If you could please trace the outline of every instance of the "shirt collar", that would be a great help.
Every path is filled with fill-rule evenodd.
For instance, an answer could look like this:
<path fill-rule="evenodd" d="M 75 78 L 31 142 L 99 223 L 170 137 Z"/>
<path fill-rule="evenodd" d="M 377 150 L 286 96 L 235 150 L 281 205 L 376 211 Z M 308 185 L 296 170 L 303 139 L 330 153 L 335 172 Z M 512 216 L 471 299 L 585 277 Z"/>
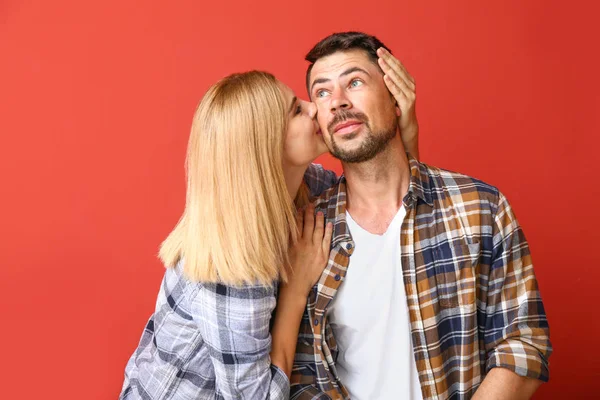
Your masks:
<path fill-rule="evenodd" d="M 327 202 L 327 210 L 336 210 L 333 217 L 334 229 L 332 243 L 332 248 L 341 243 L 343 248 L 350 252 L 354 246 L 348 227 L 346 218 L 347 196 L 347 183 L 344 175 L 342 175 L 337 186 L 333 189 L 334 193 Z M 406 197 L 404 199 L 405 204 L 415 200 L 419 199 L 433 207 L 433 198 L 430 180 L 426 165 L 421 163 L 409 155 L 408 156 L 410 172 L 410 182 Z"/>
<path fill-rule="evenodd" d="M 431 187 L 430 177 L 426 165 L 421 163 L 409 155 L 408 155 L 410 174 L 410 181 L 407 196 L 411 196 L 415 199 L 420 199 L 429 205 L 433 207 L 433 197 Z"/>

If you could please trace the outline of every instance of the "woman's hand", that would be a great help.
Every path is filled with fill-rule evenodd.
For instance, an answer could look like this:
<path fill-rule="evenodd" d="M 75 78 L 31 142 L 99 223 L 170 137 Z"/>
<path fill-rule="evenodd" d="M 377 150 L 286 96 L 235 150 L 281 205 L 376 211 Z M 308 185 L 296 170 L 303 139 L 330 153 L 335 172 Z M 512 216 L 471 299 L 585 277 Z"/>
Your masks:
<path fill-rule="evenodd" d="M 401 137 L 406 150 L 415 158 L 419 160 L 418 143 L 418 136 L 419 130 L 415 107 L 416 103 L 416 88 L 414 78 L 407 71 L 402 63 L 384 48 L 380 48 L 377 52 L 379 57 L 378 62 L 384 73 L 384 81 L 388 89 L 395 99 L 397 103 L 399 118 L 399 125 L 401 133 Z"/>
<path fill-rule="evenodd" d="M 324 215 L 320 212 L 314 215 L 314 206 L 310 205 L 303 211 L 299 211 L 297 216 L 298 234 L 297 240 L 290 250 L 291 269 L 287 283 L 281 283 L 277 303 L 277 309 L 272 331 L 271 362 L 285 373 L 289 378 L 292 371 L 300 323 L 305 309 L 308 295 L 311 289 L 319 279 L 328 261 L 333 228 L 332 223 L 328 223 L 324 228 Z"/>
<path fill-rule="evenodd" d="M 290 250 L 291 273 L 287 284 L 284 284 L 282 290 L 291 291 L 300 296 L 306 298 L 311 289 L 319 279 L 329 259 L 330 244 L 332 238 L 333 226 L 331 222 L 325 226 L 323 212 L 318 212 L 315 218 L 314 205 L 309 205 L 304 212 L 299 211 L 297 216 L 298 234 L 297 241 Z"/>

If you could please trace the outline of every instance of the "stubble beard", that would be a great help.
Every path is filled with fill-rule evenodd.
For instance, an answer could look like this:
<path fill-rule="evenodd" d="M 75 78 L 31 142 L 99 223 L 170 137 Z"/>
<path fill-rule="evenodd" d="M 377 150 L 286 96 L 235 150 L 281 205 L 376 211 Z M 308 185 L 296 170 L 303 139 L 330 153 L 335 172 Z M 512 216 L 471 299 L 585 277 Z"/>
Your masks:
<path fill-rule="evenodd" d="M 397 134 L 397 127 L 394 125 L 386 129 L 381 130 L 375 133 L 371 129 L 368 120 L 362 120 L 363 126 L 363 140 L 359 147 L 351 150 L 347 150 L 341 147 L 334 137 L 331 129 L 329 129 L 330 143 L 330 153 L 336 158 L 345 163 L 361 163 L 369 161 L 382 152 L 387 147 L 390 142 Z M 349 141 L 359 136 L 359 131 L 344 135 L 341 141 Z"/>

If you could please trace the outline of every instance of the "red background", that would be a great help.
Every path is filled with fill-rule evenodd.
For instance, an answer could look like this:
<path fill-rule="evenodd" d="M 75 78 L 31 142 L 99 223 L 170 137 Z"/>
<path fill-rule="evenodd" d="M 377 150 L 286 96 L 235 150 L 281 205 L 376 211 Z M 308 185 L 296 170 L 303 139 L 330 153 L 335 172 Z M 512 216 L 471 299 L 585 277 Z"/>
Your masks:
<path fill-rule="evenodd" d="M 540 389 L 537 399 L 586 398 L 596 390 L 600 373 L 596 358 L 600 328 L 598 320 L 598 160 L 597 155 L 600 103 L 598 6 L 578 1 L 430 1 L 254 2 L 202 1 L 140 2 L 109 0 L 94 2 L 56 0 L 51 2 L 4 0 L 0 3 L 0 141 L 2 278 L 0 284 L 2 364 L 0 368 L 2 399 L 72 398 L 101 399 L 117 398 L 126 361 L 135 347 L 155 301 L 163 270 L 156 257 L 157 249 L 184 209 L 184 155 L 192 114 L 207 86 L 229 73 L 249 69 L 269 69 L 303 97 L 304 55 L 317 40 L 337 30 L 362 30 L 378 35 L 404 62 L 417 81 L 422 159 L 428 163 L 470 174 L 498 186 L 510 199 L 529 239 L 550 323 L 555 352 L 551 359 L 551 382 Z M 338 164 L 324 157 L 322 163 L 339 171 Z"/>

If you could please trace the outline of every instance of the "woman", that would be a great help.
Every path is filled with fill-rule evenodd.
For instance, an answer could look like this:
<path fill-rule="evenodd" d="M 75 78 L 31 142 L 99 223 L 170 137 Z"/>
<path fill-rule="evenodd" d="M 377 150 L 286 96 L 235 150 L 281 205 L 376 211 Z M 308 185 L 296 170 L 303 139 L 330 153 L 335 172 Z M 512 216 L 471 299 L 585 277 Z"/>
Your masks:
<path fill-rule="evenodd" d="M 211 87 L 202 100 L 194 116 L 187 154 L 187 193 L 185 210 L 178 224 L 161 246 L 160 257 L 167 267 L 158 297 L 155 311 L 145 329 L 138 347 L 127 364 L 121 399 L 284 399 L 289 397 L 289 383 L 299 326 L 308 294 L 327 263 L 332 232 L 331 222 L 325 227 L 323 214 L 314 215 L 314 209 L 308 206 L 305 211 L 296 213 L 298 203 L 306 202 L 308 191 L 315 196 L 335 183 L 335 174 L 309 163 L 327 150 L 315 119 L 316 109 L 314 104 L 296 99 L 292 91 L 268 73 L 254 71 L 229 76 Z M 271 319 L 277 302 L 277 311 Z"/>

